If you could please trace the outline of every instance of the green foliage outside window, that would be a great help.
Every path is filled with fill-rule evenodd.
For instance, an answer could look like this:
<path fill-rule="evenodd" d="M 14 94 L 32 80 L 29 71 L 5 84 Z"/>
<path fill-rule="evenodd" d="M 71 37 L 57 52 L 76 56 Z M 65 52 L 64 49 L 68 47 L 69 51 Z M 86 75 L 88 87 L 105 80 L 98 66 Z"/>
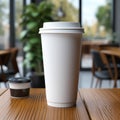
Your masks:
<path fill-rule="evenodd" d="M 0 35 L 3 35 L 4 34 L 4 30 L 3 23 L 5 15 L 5 11 L 3 10 L 5 7 L 4 1 L 3 3 L 1 0 L 0 5 Z"/>
<path fill-rule="evenodd" d="M 104 6 L 100 6 L 98 9 L 97 14 L 96 12 L 96 17 L 98 21 L 99 25 L 103 25 L 104 26 L 106 31 L 109 32 L 111 32 L 112 28 L 111 13 L 112 15 L 111 11 L 112 13 L 111 8 L 111 3 L 108 3 Z"/>
<path fill-rule="evenodd" d="M 69 21 L 78 22 L 79 20 L 79 15 L 78 17 L 79 13 L 78 11 L 79 9 L 75 7 L 72 3 L 67 0 L 48 0 L 50 1 L 54 4 L 55 8 L 55 11 L 54 11 L 56 15 L 56 19 L 60 21 Z M 58 14 L 57 14 L 60 7 L 62 7 L 63 13 L 64 11 L 64 16 L 63 17 L 59 17 Z"/>

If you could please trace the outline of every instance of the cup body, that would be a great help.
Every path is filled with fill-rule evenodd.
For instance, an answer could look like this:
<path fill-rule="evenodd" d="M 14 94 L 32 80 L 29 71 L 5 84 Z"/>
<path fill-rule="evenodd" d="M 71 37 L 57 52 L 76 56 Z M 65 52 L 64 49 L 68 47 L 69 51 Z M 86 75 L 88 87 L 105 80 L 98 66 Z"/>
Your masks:
<path fill-rule="evenodd" d="M 75 26 L 73 26 L 72 27 L 73 23 L 69 23 L 65 22 L 61 23 L 57 22 L 58 26 L 55 28 L 50 28 L 54 25 L 56 26 L 54 22 L 52 22 L 49 27 L 49 22 L 48 25 L 48 29 L 46 23 L 45 26 L 44 24 L 45 28 L 41 29 L 40 33 L 41 33 L 42 46 L 43 54 L 44 69 L 46 89 L 47 104 L 54 107 L 70 107 L 75 105 L 76 103 L 77 94 L 78 86 L 78 81 L 80 66 L 80 59 L 81 39 L 83 30 L 79 29 L 79 27 L 78 26 L 75 30 Z M 65 25 L 67 26 L 65 29 Z"/>

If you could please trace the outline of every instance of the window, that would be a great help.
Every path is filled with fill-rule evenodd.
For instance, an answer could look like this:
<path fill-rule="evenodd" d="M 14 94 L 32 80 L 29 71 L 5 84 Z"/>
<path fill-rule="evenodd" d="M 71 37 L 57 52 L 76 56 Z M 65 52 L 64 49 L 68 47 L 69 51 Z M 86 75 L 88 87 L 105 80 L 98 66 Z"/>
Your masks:
<path fill-rule="evenodd" d="M 110 42 L 111 40 L 110 36 L 111 38 L 113 34 L 112 33 L 112 12 L 113 14 L 112 7 L 112 0 L 99 0 L 101 1 L 93 0 L 82 0 L 82 26 L 84 27 L 85 33 L 83 35 L 82 55 L 81 67 L 82 69 L 91 68 L 92 64 L 92 58 L 90 54 L 90 50 L 94 48 L 96 46 L 100 44 L 105 44 Z"/>
<path fill-rule="evenodd" d="M 20 26 L 22 11 L 23 13 L 23 1 L 21 0 L 15 0 L 15 38 L 16 36 L 15 41 L 15 46 L 19 48 L 20 49 L 19 54 L 23 54 L 21 53 L 22 51 L 22 44 L 19 39 L 20 39 L 20 34 L 22 29 L 24 29 Z"/>
<path fill-rule="evenodd" d="M 52 1 L 52 2 L 55 6 L 55 13 L 54 13 L 56 16 L 56 18 L 59 22 L 59 20 L 62 21 L 70 21 L 79 22 L 79 0 L 49 0 Z"/>
<path fill-rule="evenodd" d="M 82 22 L 83 26 L 85 29 L 85 37 L 90 40 L 105 39 L 107 39 L 108 35 L 110 35 L 112 32 L 112 0 L 100 0 L 99 2 L 96 0 L 82 0 Z"/>
<path fill-rule="evenodd" d="M 0 49 L 4 49 L 9 47 L 9 0 L 0 0 Z"/>

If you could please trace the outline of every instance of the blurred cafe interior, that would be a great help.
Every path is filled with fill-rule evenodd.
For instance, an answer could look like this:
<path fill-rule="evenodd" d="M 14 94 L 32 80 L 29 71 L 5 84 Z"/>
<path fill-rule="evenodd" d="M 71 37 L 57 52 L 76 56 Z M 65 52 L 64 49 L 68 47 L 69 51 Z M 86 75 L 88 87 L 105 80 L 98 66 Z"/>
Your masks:
<path fill-rule="evenodd" d="M 42 23 L 48 21 L 66 21 L 79 22 L 82 28 L 84 28 L 85 32 L 83 35 L 81 42 L 81 47 L 80 74 L 79 88 L 102 87 L 120 87 L 117 83 L 119 78 L 120 56 L 120 47 L 119 49 L 120 43 L 120 13 L 119 15 L 120 0 L 99 0 L 101 1 L 93 0 L 0 0 L 0 60 L 0 66 L 3 66 L 0 70 L 0 81 L 1 87 L 6 87 L 7 80 L 6 79 L 10 76 L 28 76 L 33 74 L 32 71 L 36 72 L 43 74 L 43 66 L 40 64 L 43 64 L 42 57 L 42 53 L 39 33 L 35 34 L 40 30 L 38 28 L 42 27 Z M 2 60 L 2 55 L 5 59 L 4 53 L 8 55 L 5 60 Z M 29 37 L 32 33 L 33 35 L 30 39 Z M 108 83 L 111 79 L 111 84 Z M 38 44 L 40 48 L 37 49 Z M 4 75 L 2 74 L 6 70 Z"/>

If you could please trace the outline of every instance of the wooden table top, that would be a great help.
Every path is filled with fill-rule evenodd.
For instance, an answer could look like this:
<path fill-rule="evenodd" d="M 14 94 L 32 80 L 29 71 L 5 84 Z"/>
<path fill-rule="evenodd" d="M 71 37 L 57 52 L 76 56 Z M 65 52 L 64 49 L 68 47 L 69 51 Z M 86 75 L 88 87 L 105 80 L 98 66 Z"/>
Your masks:
<path fill-rule="evenodd" d="M 67 108 L 56 108 L 47 106 L 47 104 L 45 94 L 45 89 L 31 89 L 30 92 L 30 97 L 26 98 L 19 99 L 11 98 L 10 95 L 10 90 L 0 89 L 0 120 L 89 120 L 89 119 L 88 115 L 81 98 L 78 92 L 78 97 L 77 104 L 75 107 Z"/>
<path fill-rule="evenodd" d="M 115 56 L 120 57 L 120 49 L 119 51 L 107 50 L 101 50 L 101 52 L 108 55 L 111 55 Z"/>
<path fill-rule="evenodd" d="M 120 47 L 105 47 L 104 49 L 99 52 L 101 52 L 108 55 L 112 55 L 115 56 L 120 57 Z"/>
<path fill-rule="evenodd" d="M 0 50 L 0 55 L 6 54 L 7 53 L 11 53 L 9 51 L 5 50 Z"/>
<path fill-rule="evenodd" d="M 30 96 L 27 98 L 18 99 L 12 98 L 10 97 L 10 93 L 9 89 L 0 89 L 0 120 L 120 120 L 120 89 L 80 89 L 78 93 L 78 97 L 77 101 L 76 106 L 69 108 L 58 108 L 47 106 L 45 94 L 45 89 L 31 89 L 30 92 Z"/>
<path fill-rule="evenodd" d="M 82 89 L 81 88 L 80 93 L 82 97 L 87 110 L 88 110 L 89 116 L 91 120 L 120 120 L 120 89 Z"/>

